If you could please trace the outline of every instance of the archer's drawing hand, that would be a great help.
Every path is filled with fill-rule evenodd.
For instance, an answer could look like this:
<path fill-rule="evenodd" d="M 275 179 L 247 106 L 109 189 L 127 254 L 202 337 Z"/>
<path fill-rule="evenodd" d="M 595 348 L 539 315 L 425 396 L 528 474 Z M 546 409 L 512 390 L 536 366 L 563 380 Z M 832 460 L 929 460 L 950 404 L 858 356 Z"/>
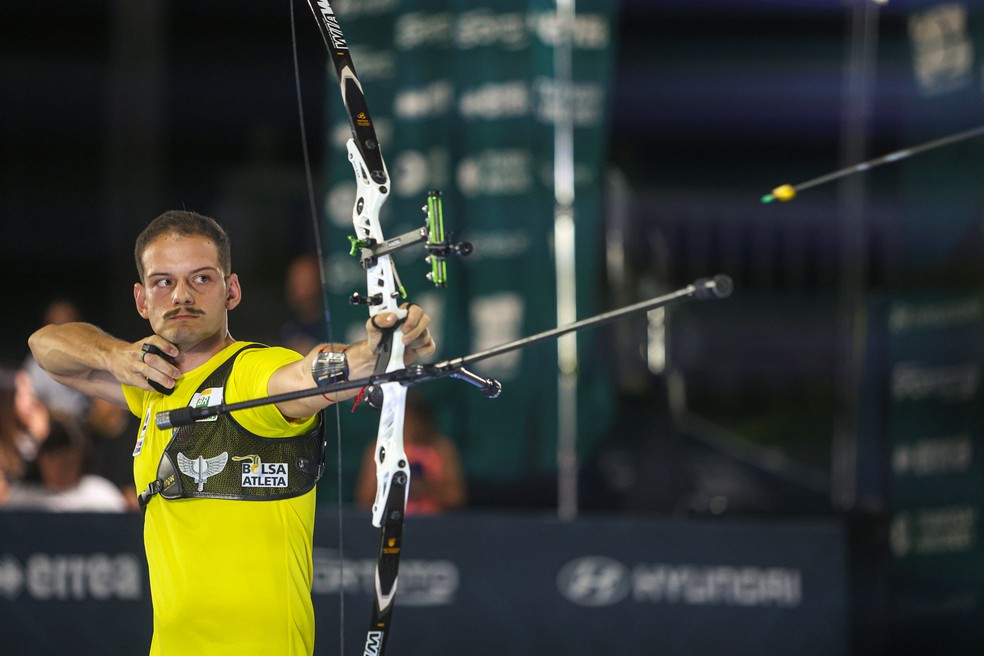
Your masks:
<path fill-rule="evenodd" d="M 146 390 L 154 389 L 150 381 L 168 390 L 173 389 L 182 372 L 173 362 L 180 350 L 174 345 L 156 334 L 146 338 L 130 344 L 123 344 L 116 352 L 112 372 L 119 382 Z M 162 355 L 154 351 L 159 351 Z"/>

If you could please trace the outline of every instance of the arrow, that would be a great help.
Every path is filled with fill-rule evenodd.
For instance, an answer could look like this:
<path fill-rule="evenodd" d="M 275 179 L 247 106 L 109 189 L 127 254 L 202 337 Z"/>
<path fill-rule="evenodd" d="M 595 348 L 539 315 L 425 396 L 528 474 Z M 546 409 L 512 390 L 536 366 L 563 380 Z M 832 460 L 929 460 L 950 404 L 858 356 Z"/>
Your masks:
<path fill-rule="evenodd" d="M 984 125 L 975 128 L 912 147 L 901 149 L 880 157 L 847 167 L 818 177 L 796 185 L 785 184 L 777 187 L 761 198 L 761 203 L 769 203 L 775 200 L 786 202 L 793 199 L 799 191 L 827 183 L 852 174 L 866 171 L 883 164 L 901 161 L 917 154 L 962 141 L 984 134 Z"/>

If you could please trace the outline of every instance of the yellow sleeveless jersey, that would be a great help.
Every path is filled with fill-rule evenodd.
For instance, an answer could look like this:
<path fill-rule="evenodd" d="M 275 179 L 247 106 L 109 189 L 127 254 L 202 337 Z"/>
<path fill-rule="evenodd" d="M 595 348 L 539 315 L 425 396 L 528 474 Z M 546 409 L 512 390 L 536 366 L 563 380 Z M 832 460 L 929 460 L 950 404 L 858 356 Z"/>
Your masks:
<path fill-rule="evenodd" d="M 153 605 L 154 627 L 151 656 L 223 655 L 310 656 L 314 648 L 314 614 L 310 593 L 312 581 L 312 550 L 315 490 L 301 496 L 277 501 L 237 501 L 210 499 L 152 499 L 145 510 L 144 536 Z M 124 385 L 123 391 L 130 409 L 141 421 L 134 452 L 134 479 L 139 492 L 156 478 L 158 465 L 172 429 L 160 431 L 153 418 L 160 411 L 185 407 L 210 373 L 246 343 L 237 341 L 201 366 L 182 375 L 170 397 Z M 302 357 L 293 351 L 277 347 L 246 350 L 239 355 L 225 388 L 207 391 L 214 402 L 230 402 L 266 396 L 269 377 L 278 368 Z M 271 437 L 293 436 L 308 431 L 317 419 L 289 423 L 273 405 L 235 412 L 233 416 L 248 432 Z"/>

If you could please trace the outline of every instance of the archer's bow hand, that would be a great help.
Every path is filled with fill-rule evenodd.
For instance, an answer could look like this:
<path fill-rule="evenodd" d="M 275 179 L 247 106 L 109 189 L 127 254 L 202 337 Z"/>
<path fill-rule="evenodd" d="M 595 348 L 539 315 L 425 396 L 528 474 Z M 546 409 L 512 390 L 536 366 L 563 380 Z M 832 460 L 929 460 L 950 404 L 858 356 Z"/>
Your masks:
<path fill-rule="evenodd" d="M 405 364 L 409 364 L 421 358 L 433 354 L 436 350 L 436 345 L 429 330 L 430 318 L 419 305 L 406 303 L 401 306 L 401 312 L 405 312 L 405 316 L 402 320 L 397 313 L 381 312 L 366 323 L 369 347 L 373 353 L 377 352 L 386 331 L 398 326 L 402 341 L 404 345 L 404 358 Z"/>

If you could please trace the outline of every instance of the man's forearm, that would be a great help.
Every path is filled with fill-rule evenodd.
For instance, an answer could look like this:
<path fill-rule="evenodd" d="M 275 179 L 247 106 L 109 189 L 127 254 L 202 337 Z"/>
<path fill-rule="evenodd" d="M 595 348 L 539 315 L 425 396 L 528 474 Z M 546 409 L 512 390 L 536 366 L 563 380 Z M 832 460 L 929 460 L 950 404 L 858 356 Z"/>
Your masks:
<path fill-rule="evenodd" d="M 311 372 L 312 364 L 319 351 L 344 351 L 348 359 L 349 371 L 349 378 L 359 378 L 366 377 L 372 373 L 375 361 L 375 357 L 367 343 L 363 341 L 351 345 L 335 344 L 322 344 L 315 347 L 302 359 L 289 364 L 274 372 L 268 384 L 268 393 L 272 395 L 299 390 L 314 388 L 316 384 Z M 324 396 L 314 396 L 278 404 L 278 408 L 284 416 L 291 418 L 304 418 L 312 416 L 329 404 L 352 398 L 358 394 L 358 390 L 348 390 Z"/>
<path fill-rule="evenodd" d="M 120 384 L 124 383 L 149 388 L 143 377 L 139 373 L 127 374 L 121 363 L 127 359 L 122 355 L 131 345 L 110 335 L 94 325 L 82 323 L 70 323 L 57 325 L 48 325 L 35 332 L 29 339 L 29 345 L 36 361 L 53 379 L 91 396 L 98 397 L 122 406 L 127 404 Z"/>
<path fill-rule="evenodd" d="M 59 377 L 71 377 L 85 376 L 95 371 L 109 371 L 109 358 L 114 351 L 128 344 L 110 335 L 94 325 L 85 323 L 68 323 L 57 325 L 48 325 L 35 332 L 29 339 L 29 346 L 35 359 L 41 367 L 51 375 Z"/>

